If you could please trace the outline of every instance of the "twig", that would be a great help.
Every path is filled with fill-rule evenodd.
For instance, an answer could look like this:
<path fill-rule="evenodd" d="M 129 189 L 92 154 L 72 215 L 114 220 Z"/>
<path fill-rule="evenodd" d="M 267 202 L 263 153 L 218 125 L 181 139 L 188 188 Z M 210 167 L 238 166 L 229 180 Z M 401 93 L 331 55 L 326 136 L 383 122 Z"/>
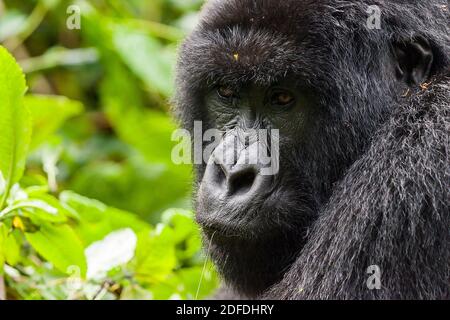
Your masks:
<path fill-rule="evenodd" d="M 102 284 L 100 288 L 95 294 L 92 299 L 92 300 L 96 300 L 101 299 L 101 298 L 109 289 L 113 283 L 113 282 L 109 280 L 105 280 Z"/>
<path fill-rule="evenodd" d="M 6 300 L 6 289 L 5 284 L 4 277 L 0 275 L 0 300 Z"/>
<path fill-rule="evenodd" d="M 26 21 L 22 30 L 18 33 L 16 37 L 6 41 L 4 45 L 11 51 L 13 51 L 23 43 L 38 27 L 41 23 L 48 11 L 48 9 L 45 5 L 41 0 L 35 7 L 30 15 Z"/>
<path fill-rule="evenodd" d="M 97 62 L 99 58 L 98 51 L 94 48 L 70 49 L 60 48 L 53 48 L 42 55 L 18 61 L 25 73 L 31 73 L 50 69 L 61 66 L 75 66 L 88 64 Z"/>
<path fill-rule="evenodd" d="M 150 21 L 138 19 L 117 19 L 116 22 L 121 22 L 134 28 L 138 29 L 142 32 L 147 33 L 155 37 L 156 37 L 174 42 L 180 41 L 185 35 L 183 31 L 175 27 L 159 23 L 154 21 Z"/>

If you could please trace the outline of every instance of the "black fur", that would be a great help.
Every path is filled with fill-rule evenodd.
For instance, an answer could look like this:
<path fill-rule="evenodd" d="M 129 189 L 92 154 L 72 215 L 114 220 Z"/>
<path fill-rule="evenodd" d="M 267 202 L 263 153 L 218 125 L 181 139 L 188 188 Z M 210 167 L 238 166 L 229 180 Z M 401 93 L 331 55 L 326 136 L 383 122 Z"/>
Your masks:
<path fill-rule="evenodd" d="M 226 281 L 241 297 L 286 299 L 321 298 L 329 299 L 412 298 L 450 298 L 450 242 L 449 185 L 450 83 L 448 79 L 450 39 L 448 21 L 450 8 L 445 0 L 414 1 L 389 0 L 365 1 L 297 0 L 210 0 L 204 9 L 199 26 L 181 47 L 177 78 L 176 113 L 184 127 L 192 129 L 194 120 L 204 121 L 204 129 L 215 127 L 204 101 L 206 91 L 218 83 L 244 84 L 249 82 L 264 85 L 292 76 L 315 96 L 317 107 L 310 119 L 307 137 L 299 137 L 296 146 L 288 150 L 282 150 L 281 168 L 290 172 L 280 176 L 281 186 L 297 194 L 281 203 L 285 208 L 272 207 L 273 211 L 284 216 L 278 226 L 281 232 L 289 230 L 289 220 L 296 227 L 298 218 L 308 216 L 309 233 L 289 231 L 283 248 L 278 241 L 257 244 L 250 248 L 236 243 L 213 247 L 213 255 Z M 433 80 L 420 88 L 409 88 L 395 78 L 393 46 L 418 37 L 427 39 L 434 55 L 431 73 Z M 368 290 L 366 268 L 377 264 L 382 270 L 382 290 Z M 382 13 L 381 30 L 366 29 L 368 5 L 379 5 Z M 201 180 L 206 166 L 197 166 L 197 182 Z M 279 261 L 291 261 L 280 271 Z"/>
<path fill-rule="evenodd" d="M 449 186 L 450 172 L 449 168 L 450 92 L 450 77 L 435 80 L 425 92 L 415 92 L 408 103 L 398 108 L 374 138 L 370 149 L 350 167 L 344 178 L 334 189 L 332 197 L 316 222 L 307 243 L 294 265 L 282 281 L 271 289 L 267 297 L 285 299 L 370 299 L 374 298 L 389 299 L 450 299 L 450 237 Z M 378 265 L 381 270 L 381 290 L 367 290 L 366 281 L 370 275 L 365 272 L 370 265 Z"/>

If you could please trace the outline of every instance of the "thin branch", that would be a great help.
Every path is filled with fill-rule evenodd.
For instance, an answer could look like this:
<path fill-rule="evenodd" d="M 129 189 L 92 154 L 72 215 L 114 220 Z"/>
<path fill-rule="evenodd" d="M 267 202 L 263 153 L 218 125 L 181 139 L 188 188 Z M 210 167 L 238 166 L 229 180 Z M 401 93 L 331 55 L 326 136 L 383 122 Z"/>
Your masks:
<path fill-rule="evenodd" d="M 26 21 L 21 31 L 17 35 L 17 36 L 9 40 L 5 41 L 4 45 L 11 51 L 14 51 L 18 47 L 36 30 L 43 20 L 48 11 L 48 9 L 43 2 L 40 1 L 35 7 L 30 15 Z"/>
<path fill-rule="evenodd" d="M 174 27 L 156 22 L 139 19 L 117 19 L 118 22 L 121 22 L 134 28 L 138 29 L 143 32 L 158 38 L 168 40 L 172 42 L 177 42 L 183 39 L 185 35 L 183 31 L 175 27 Z"/>
<path fill-rule="evenodd" d="M 50 69 L 62 66 L 78 66 L 97 62 L 99 58 L 97 50 L 93 48 L 72 49 L 58 48 L 57 49 L 53 48 L 40 56 L 20 60 L 19 63 L 25 73 L 31 73 Z"/>
<path fill-rule="evenodd" d="M 1 274 L 0 276 L 0 300 L 6 300 L 6 290 L 4 278 Z"/>

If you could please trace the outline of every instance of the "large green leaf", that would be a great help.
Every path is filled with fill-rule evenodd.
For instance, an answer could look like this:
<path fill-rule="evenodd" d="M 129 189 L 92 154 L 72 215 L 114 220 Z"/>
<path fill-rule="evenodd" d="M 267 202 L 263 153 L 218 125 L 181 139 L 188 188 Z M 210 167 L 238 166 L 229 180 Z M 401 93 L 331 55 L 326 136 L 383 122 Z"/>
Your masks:
<path fill-rule="evenodd" d="M 181 179 L 179 174 L 166 165 L 149 163 L 142 156 L 133 154 L 120 163 L 116 161 L 97 161 L 82 167 L 72 181 L 70 188 L 79 193 L 91 198 L 100 200 L 114 207 L 136 213 L 141 217 L 150 222 L 155 223 L 159 222 L 160 214 L 168 207 L 188 206 L 190 202 L 188 197 L 189 187 L 187 179 Z M 95 185 L 91 181 L 96 181 Z"/>
<path fill-rule="evenodd" d="M 64 273 L 69 273 L 69 270 L 74 266 L 79 268 L 80 275 L 84 277 L 87 269 L 83 246 L 76 234 L 68 225 L 59 225 L 43 224 L 37 232 L 25 234 L 28 241 L 35 250 L 43 257 L 50 262 L 60 271 Z"/>
<path fill-rule="evenodd" d="M 28 199 L 17 202 L 11 209 L 23 211 L 23 215 L 32 219 L 34 218 L 40 221 L 58 222 L 58 223 L 67 221 L 65 214 L 64 216 L 59 208 L 52 205 L 40 199 Z"/>
<path fill-rule="evenodd" d="M 163 223 L 170 226 L 174 231 L 174 240 L 177 245 L 176 250 L 177 258 L 181 261 L 188 260 L 192 262 L 201 262 L 203 258 L 199 255 L 201 248 L 201 238 L 199 228 L 195 223 L 193 217 L 193 213 L 190 211 L 179 209 L 168 209 L 162 216 Z"/>
<path fill-rule="evenodd" d="M 60 194 L 60 199 L 63 204 L 68 206 L 77 212 L 80 218 L 75 230 L 82 240 L 85 246 L 101 239 L 113 231 L 125 228 L 131 228 L 135 233 L 143 232 L 147 232 L 151 229 L 150 225 L 146 223 L 133 214 L 115 208 L 109 207 L 98 201 L 90 199 L 69 191 L 65 191 Z"/>
<path fill-rule="evenodd" d="M 6 187 L 0 205 L 0 209 L 5 203 L 6 198 L 10 188 L 15 183 L 21 178 L 25 167 L 25 163 L 31 132 L 31 124 L 29 111 L 23 103 L 23 98 L 26 88 L 24 76 L 20 68 L 12 56 L 8 53 L 6 49 L 0 46 L 0 126 L 1 130 L 0 139 L 0 169 L 6 182 Z"/>
<path fill-rule="evenodd" d="M 101 96 L 103 107 L 121 139 L 137 148 L 149 161 L 170 164 L 172 164 L 171 156 L 172 150 L 176 143 L 171 141 L 172 134 L 177 127 L 171 118 L 166 114 L 162 112 L 148 109 L 144 107 L 144 104 L 140 98 L 140 94 L 132 78 L 120 64 L 112 63 L 108 71 L 108 75 L 103 82 L 101 88 Z M 188 171 L 189 168 L 180 166 L 175 168 L 181 170 Z M 122 90 L 117 90 L 118 86 Z"/>
<path fill-rule="evenodd" d="M 129 285 L 124 287 L 122 291 L 120 296 L 120 300 L 153 300 L 154 298 L 153 294 L 149 291 L 144 289 L 137 285 L 131 284 Z"/>
<path fill-rule="evenodd" d="M 167 97 L 171 95 L 172 91 L 172 70 L 174 62 L 176 59 L 175 48 L 162 46 L 158 41 L 141 32 L 123 25 L 118 25 L 114 28 L 113 37 L 113 42 L 117 51 L 123 60 L 134 73 L 143 80 L 146 85 L 151 89 L 156 89 L 157 92 Z"/>
<path fill-rule="evenodd" d="M 107 272 L 113 269 L 129 262 L 134 256 L 137 239 L 136 235 L 130 228 L 126 228 L 112 232 L 104 238 L 91 244 L 85 251 L 88 266 L 87 277 L 89 279 L 100 279 L 105 277 Z"/>
<path fill-rule="evenodd" d="M 3 275 L 3 267 L 6 259 L 5 256 L 5 247 L 4 245 L 7 233 L 7 229 L 5 224 L 1 222 L 0 223 L 0 276 Z"/>
<path fill-rule="evenodd" d="M 165 164 L 158 180 L 146 181 L 150 187 L 154 186 L 153 191 L 148 197 L 158 203 L 156 209 L 163 207 L 188 207 L 183 200 L 188 198 L 192 179 L 191 174 L 191 165 L 175 165 L 171 158 L 173 147 L 177 144 L 171 140 L 173 132 L 176 128 L 175 124 L 167 114 L 145 108 L 136 84 L 121 64 L 112 63 L 108 71 L 108 75 L 102 83 L 101 96 L 103 107 L 120 138 L 137 149 L 149 163 L 148 165 L 138 162 L 130 163 L 133 167 L 137 165 L 142 168 L 135 172 L 152 172 L 147 168 L 143 167 L 157 164 Z M 127 188 L 131 190 L 137 186 L 136 182 L 133 188 Z M 118 86 L 122 90 L 116 90 Z M 155 209 L 155 205 L 149 208 Z"/>
<path fill-rule="evenodd" d="M 219 284 L 220 281 L 212 263 L 207 263 L 206 265 L 183 268 L 171 274 L 165 281 L 150 285 L 149 289 L 152 294 L 152 299 L 158 300 L 179 299 L 185 299 L 189 300 L 200 299 L 204 299 L 212 294 Z"/>
<path fill-rule="evenodd" d="M 138 235 L 138 242 L 134 262 L 132 265 L 137 279 L 144 282 L 151 283 L 157 283 L 165 280 L 168 275 L 172 272 L 175 267 L 177 262 L 175 252 L 174 234 L 172 229 L 163 225 L 159 225 L 156 229 L 150 233 L 142 233 Z"/>
<path fill-rule="evenodd" d="M 83 106 L 80 102 L 71 100 L 61 96 L 29 95 L 25 96 L 25 104 L 31 111 L 33 131 L 30 148 L 34 149 L 46 140 L 46 138 L 56 131 L 68 119 L 73 116 L 80 114 L 83 110 Z"/>
<path fill-rule="evenodd" d="M 18 230 L 14 230 L 16 231 L 6 234 L 5 236 L 4 245 L 3 243 L 4 249 L 4 256 L 7 263 L 12 266 L 16 265 L 20 260 L 21 238 L 21 237 Z"/>

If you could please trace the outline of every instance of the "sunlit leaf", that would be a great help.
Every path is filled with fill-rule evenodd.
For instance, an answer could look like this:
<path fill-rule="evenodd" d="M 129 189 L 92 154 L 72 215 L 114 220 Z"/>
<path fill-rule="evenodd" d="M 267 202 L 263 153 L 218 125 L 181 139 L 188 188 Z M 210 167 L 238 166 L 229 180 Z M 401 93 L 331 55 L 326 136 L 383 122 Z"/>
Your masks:
<path fill-rule="evenodd" d="M 32 233 L 26 233 L 26 238 L 33 248 L 43 257 L 50 262 L 60 271 L 67 274 L 69 267 L 77 266 L 80 270 L 80 275 L 85 276 L 87 267 L 83 247 L 81 242 L 73 230 L 67 225 L 61 225 L 57 226 L 49 224 L 42 224 L 38 232 Z"/>
<path fill-rule="evenodd" d="M 4 240 L 3 247 L 4 245 L 4 253 L 5 259 L 8 264 L 12 266 L 16 265 L 20 260 L 21 239 L 19 233 L 16 231 L 14 231 L 8 234 L 7 234 Z"/>
<path fill-rule="evenodd" d="M 176 56 L 174 48 L 168 47 L 164 47 L 156 40 L 147 36 L 147 35 L 122 25 L 117 25 L 114 30 L 113 41 L 117 51 L 124 61 L 132 71 L 144 81 L 149 88 L 154 89 L 165 96 L 170 96 L 172 92 L 172 67 Z"/>
<path fill-rule="evenodd" d="M 174 243 L 173 238 L 173 231 L 169 228 L 159 224 L 158 228 L 150 233 L 142 233 L 138 235 L 138 243 L 136 251 L 136 257 L 133 263 L 133 268 L 136 278 L 144 282 L 155 283 L 162 281 L 171 273 L 176 265 L 176 260 Z"/>
<path fill-rule="evenodd" d="M 31 140 L 30 147 L 32 149 L 38 146 L 47 139 L 46 138 L 56 131 L 66 120 L 73 116 L 80 114 L 83 110 L 83 105 L 79 102 L 71 100 L 61 96 L 28 95 L 26 95 L 24 101 L 25 105 L 31 110 L 33 132 Z"/>
<path fill-rule="evenodd" d="M 144 289 L 137 285 L 130 285 L 126 287 L 125 287 L 121 293 L 120 298 L 122 300 L 152 300 L 154 296 L 153 295 L 150 291 Z"/>
<path fill-rule="evenodd" d="M 25 80 L 20 68 L 17 64 L 14 59 L 4 48 L 0 46 L 0 126 L 1 130 L 0 139 L 0 169 L 6 182 L 6 191 L 0 203 L 0 208 L 4 205 L 9 188 L 20 179 L 24 171 L 25 163 L 31 132 L 31 124 L 29 111 L 23 103 L 23 96 L 26 90 Z"/>
<path fill-rule="evenodd" d="M 88 269 L 87 274 L 88 279 L 105 277 L 108 271 L 118 266 L 128 263 L 134 256 L 137 240 L 136 234 L 130 229 L 123 229 L 111 233 L 101 240 L 93 243 L 84 251 L 86 256 Z"/>
<path fill-rule="evenodd" d="M 40 199 L 28 199 L 16 203 L 13 207 L 16 210 L 23 210 L 23 215 L 40 220 L 52 222 L 65 222 L 67 219 L 62 211 L 60 206 L 53 206 L 48 202 L 44 201 Z"/>
<path fill-rule="evenodd" d="M 61 193 L 60 198 L 63 204 L 67 205 L 76 211 L 80 218 L 78 223 L 74 228 L 86 246 L 105 237 L 108 234 L 114 231 L 125 228 L 131 228 L 135 233 L 144 232 L 148 232 L 152 227 L 143 221 L 136 216 L 128 212 L 109 207 L 98 201 L 90 199 L 69 191 L 65 191 Z"/>

